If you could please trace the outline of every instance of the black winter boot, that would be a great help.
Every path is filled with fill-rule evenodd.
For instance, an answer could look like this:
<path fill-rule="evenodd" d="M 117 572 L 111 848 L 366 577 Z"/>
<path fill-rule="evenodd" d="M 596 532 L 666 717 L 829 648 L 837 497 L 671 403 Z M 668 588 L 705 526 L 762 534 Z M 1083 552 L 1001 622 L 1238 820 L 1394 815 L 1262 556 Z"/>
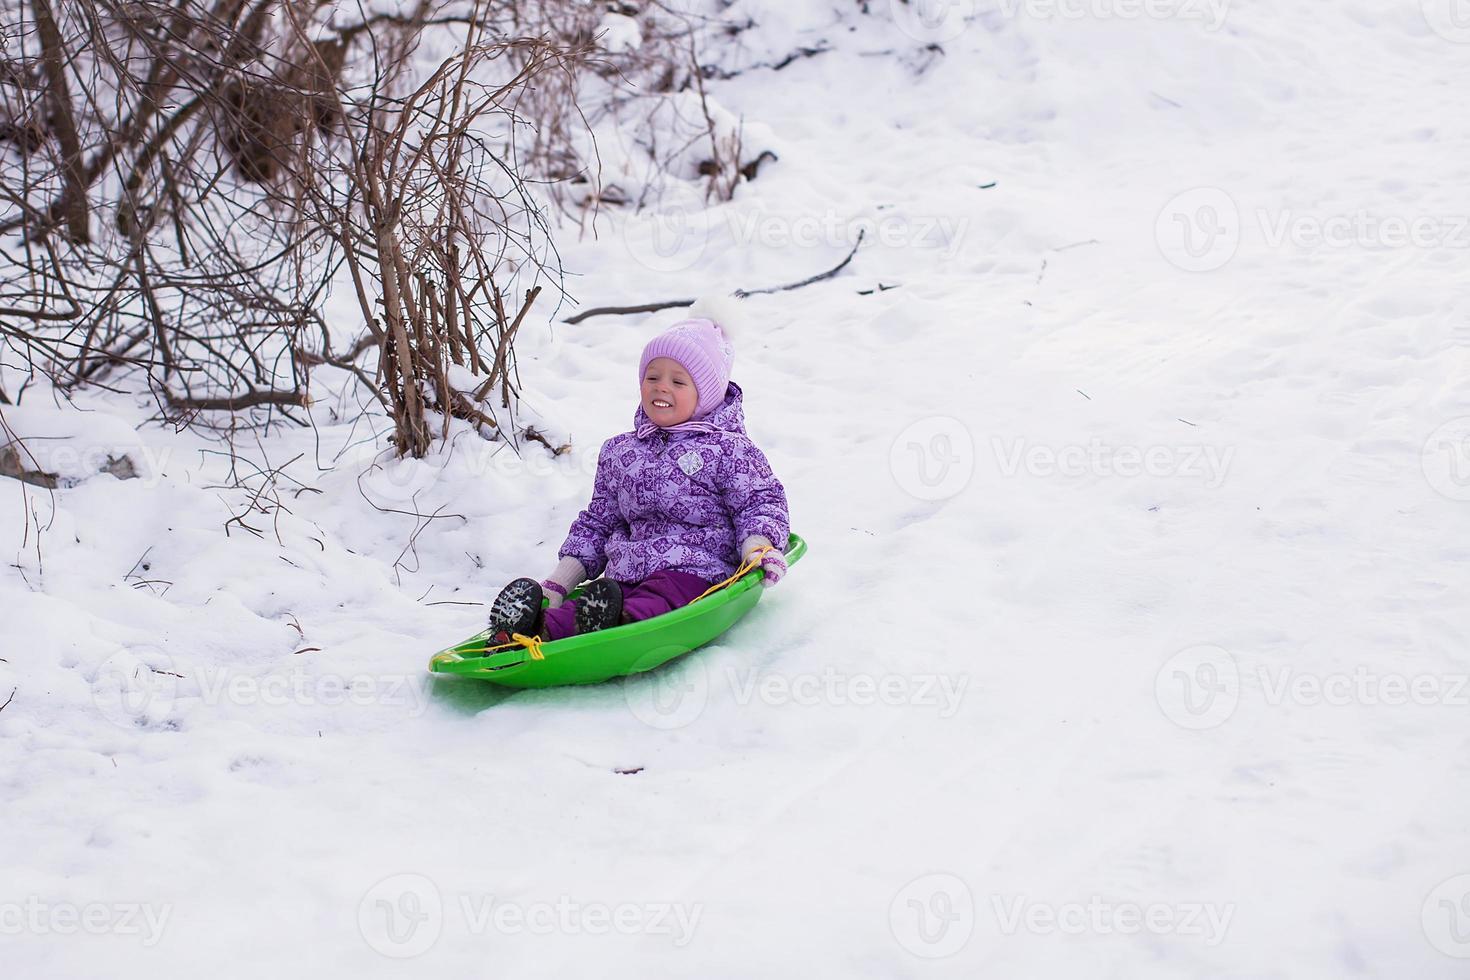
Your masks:
<path fill-rule="evenodd" d="M 613 580 L 601 578 L 586 586 L 576 602 L 575 621 L 578 635 L 609 628 L 619 624 L 623 606 L 623 592 L 621 584 Z"/>
<path fill-rule="evenodd" d="M 543 591 L 539 583 L 526 576 L 513 581 L 503 588 L 492 604 L 489 618 L 490 638 L 491 646 L 512 642 L 512 634 L 533 635 L 541 629 Z"/>

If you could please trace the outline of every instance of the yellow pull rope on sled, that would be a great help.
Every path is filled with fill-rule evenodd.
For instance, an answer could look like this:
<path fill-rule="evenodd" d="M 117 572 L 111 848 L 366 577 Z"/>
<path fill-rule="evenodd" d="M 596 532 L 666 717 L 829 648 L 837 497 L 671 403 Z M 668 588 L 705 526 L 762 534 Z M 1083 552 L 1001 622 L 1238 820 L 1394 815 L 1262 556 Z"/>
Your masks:
<path fill-rule="evenodd" d="M 513 641 L 522 645 L 528 650 L 531 659 L 536 660 L 545 660 L 545 655 L 541 648 L 542 642 L 538 636 L 526 636 L 518 633 L 512 635 Z M 509 646 L 515 644 L 506 644 Z"/>
<path fill-rule="evenodd" d="M 753 569 L 759 567 L 761 559 L 766 552 L 776 550 L 773 546 L 767 545 L 756 548 L 747 559 L 742 562 L 734 574 L 710 587 L 689 603 L 691 604 L 729 586 Z M 518 633 L 512 635 L 512 642 L 470 651 L 481 653 L 485 655 L 519 646 L 526 649 L 532 660 L 545 660 L 545 654 L 542 648 L 543 640 L 536 636 L 526 636 Z"/>
<path fill-rule="evenodd" d="M 483 646 L 470 648 L 461 652 L 484 655 L 518 647 L 526 648 L 532 660 L 545 660 L 545 655 L 542 646 L 546 641 L 541 640 L 538 636 L 528 636 L 514 632 L 512 636 L 512 642 L 491 646 Z M 450 652 L 446 651 L 434 657 L 431 663 L 440 662 L 439 657 Z M 461 658 L 461 653 L 453 653 L 452 657 Z M 444 661 L 448 661 L 451 657 L 446 656 Z"/>
<path fill-rule="evenodd" d="M 751 557 L 745 560 L 733 575 L 712 586 L 693 600 L 691 602 L 701 599 L 735 582 L 749 571 L 759 566 L 761 557 L 767 552 L 775 550 L 774 546 L 767 545 L 758 547 L 751 553 Z"/>

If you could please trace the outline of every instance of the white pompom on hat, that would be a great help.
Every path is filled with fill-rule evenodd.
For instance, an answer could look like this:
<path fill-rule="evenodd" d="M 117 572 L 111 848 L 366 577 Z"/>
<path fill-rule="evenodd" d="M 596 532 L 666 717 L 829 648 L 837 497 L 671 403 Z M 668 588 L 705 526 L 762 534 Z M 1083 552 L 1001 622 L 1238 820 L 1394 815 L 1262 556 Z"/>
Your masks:
<path fill-rule="evenodd" d="M 669 357 L 683 366 L 694 382 L 698 397 L 693 419 L 703 419 L 723 402 L 729 383 L 734 357 L 732 338 L 742 317 L 741 301 L 732 296 L 720 296 L 698 300 L 683 313 L 683 318 L 651 340 L 644 348 L 639 364 L 640 382 L 649 363 L 657 357 Z"/>

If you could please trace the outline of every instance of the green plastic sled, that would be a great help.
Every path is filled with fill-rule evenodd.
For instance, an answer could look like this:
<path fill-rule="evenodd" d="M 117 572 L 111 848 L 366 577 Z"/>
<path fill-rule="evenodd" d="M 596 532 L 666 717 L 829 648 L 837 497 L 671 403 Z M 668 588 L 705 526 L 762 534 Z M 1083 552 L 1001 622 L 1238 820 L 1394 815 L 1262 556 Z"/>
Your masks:
<path fill-rule="evenodd" d="M 653 669 L 720 636 L 755 606 L 762 593 L 760 568 L 754 568 L 726 588 L 658 617 L 594 633 L 541 643 L 544 659 L 533 659 L 528 649 L 518 647 L 484 655 L 488 630 L 434 655 L 430 662 L 431 672 L 476 678 L 515 688 L 540 688 L 564 685 L 590 684 Z M 788 564 L 795 564 L 807 551 L 804 540 L 792 533 L 785 552 Z"/>

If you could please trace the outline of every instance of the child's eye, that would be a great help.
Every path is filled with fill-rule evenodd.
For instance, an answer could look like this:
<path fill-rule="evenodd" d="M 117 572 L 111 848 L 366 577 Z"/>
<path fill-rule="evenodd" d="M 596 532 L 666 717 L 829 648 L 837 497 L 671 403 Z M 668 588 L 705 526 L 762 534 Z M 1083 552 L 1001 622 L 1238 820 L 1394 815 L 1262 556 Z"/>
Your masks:
<path fill-rule="evenodd" d="M 681 387 L 685 386 L 685 382 L 681 380 L 675 380 L 673 383 L 677 386 Z"/>

